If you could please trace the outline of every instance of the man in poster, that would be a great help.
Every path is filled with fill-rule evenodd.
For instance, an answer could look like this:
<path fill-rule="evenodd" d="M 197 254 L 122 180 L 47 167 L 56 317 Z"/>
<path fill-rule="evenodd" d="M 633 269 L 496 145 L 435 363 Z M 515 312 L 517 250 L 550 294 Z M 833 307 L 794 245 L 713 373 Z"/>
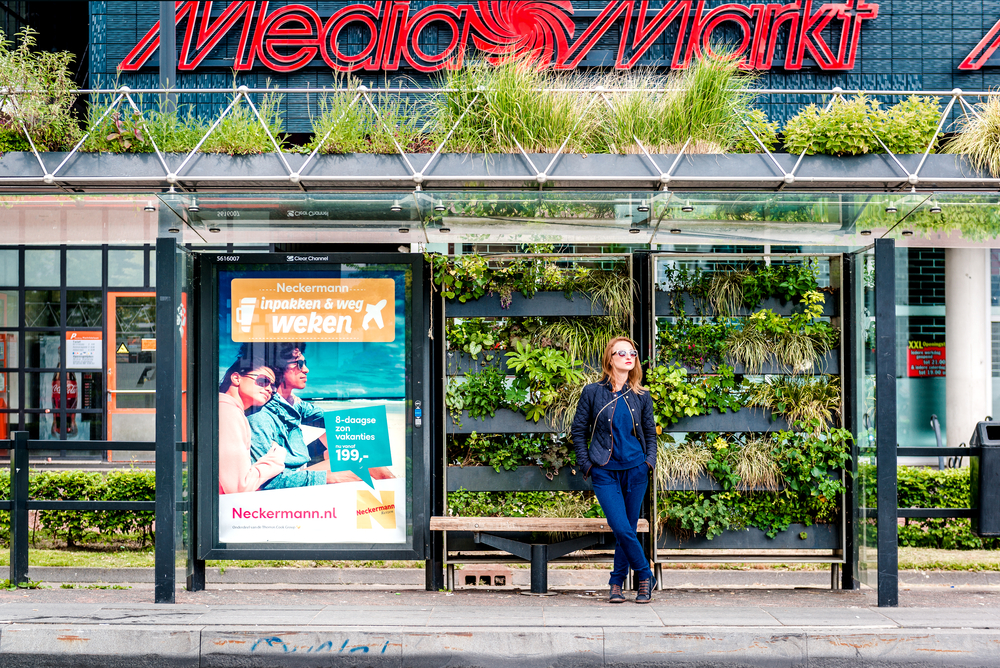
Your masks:
<path fill-rule="evenodd" d="M 266 454 L 275 442 L 285 449 L 285 470 L 260 486 L 262 490 L 359 481 L 360 477 L 349 471 L 330 471 L 326 433 L 316 440 L 321 441 L 323 453 L 322 461 L 312 467 L 308 466 L 313 458 L 303 431 L 302 425 L 324 428 L 324 412 L 313 404 L 299 399 L 293 391 L 305 389 L 309 371 L 304 353 L 307 344 L 302 342 L 265 343 L 265 357 L 277 380 L 277 390 L 265 406 L 248 414 L 251 430 L 251 454 L 254 461 Z M 384 466 L 370 469 L 372 479 L 386 479 L 394 476 Z"/>

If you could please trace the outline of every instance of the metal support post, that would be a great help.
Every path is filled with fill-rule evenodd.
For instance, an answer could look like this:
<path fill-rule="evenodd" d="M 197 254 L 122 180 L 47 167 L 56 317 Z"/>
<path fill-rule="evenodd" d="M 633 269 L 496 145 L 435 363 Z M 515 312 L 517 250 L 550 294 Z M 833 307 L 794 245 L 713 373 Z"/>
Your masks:
<path fill-rule="evenodd" d="M 427 344 L 425 357 L 428 370 L 427 392 L 430 401 L 423 415 L 424 425 L 422 429 L 429 457 L 427 468 L 429 475 L 429 516 L 443 516 L 445 507 L 444 469 L 445 461 L 445 439 L 439 417 L 445 415 L 444 396 L 445 392 L 445 326 L 443 315 L 444 301 L 438 292 L 430 292 L 433 287 L 430 264 L 424 263 L 424 284 L 428 293 L 425 302 L 428 306 L 426 315 L 431 337 Z M 425 562 L 425 590 L 438 591 L 446 587 L 453 588 L 453 580 L 446 585 L 444 577 L 444 536 L 442 532 L 432 532 L 427 529 L 427 558 Z M 453 566 L 449 565 L 449 575 L 453 574 Z"/>
<path fill-rule="evenodd" d="M 895 267 L 894 240 L 880 239 L 875 241 L 876 401 L 877 524 L 878 574 L 878 607 L 898 607 L 897 489 L 896 360 Z"/>
<path fill-rule="evenodd" d="M 18 586 L 27 583 L 29 566 L 28 551 L 29 534 L 27 501 L 29 494 L 28 439 L 28 431 L 16 431 L 12 433 L 10 456 L 10 497 L 11 501 L 10 522 L 11 531 L 10 542 L 10 586 Z"/>
<path fill-rule="evenodd" d="M 159 5 L 159 50 L 158 54 L 159 74 L 159 85 L 163 88 L 176 88 L 176 15 L 175 2 L 171 0 L 161 1 Z M 176 108 L 176 94 L 165 94 L 163 100 L 165 110 L 169 112 Z"/>
<path fill-rule="evenodd" d="M 532 594 L 548 594 L 547 587 L 548 546 L 541 544 L 531 544 L 531 577 L 530 590 Z"/>
<path fill-rule="evenodd" d="M 844 407 L 844 427 L 856 436 L 861 433 L 859 393 L 860 372 L 864 357 L 859 345 L 859 321 L 862 317 L 864 305 L 863 297 L 859 299 L 859 272 L 863 270 L 863 258 L 855 254 L 843 254 L 841 272 L 842 315 L 841 319 L 842 355 L 841 385 L 843 389 Z M 851 455 L 847 465 L 845 479 L 846 491 L 843 498 L 842 509 L 844 529 L 843 555 L 845 560 L 842 576 L 841 589 L 855 590 L 860 588 L 859 569 L 859 548 L 856 535 L 859 520 L 858 469 L 859 445 L 856 441 L 851 444 Z"/>
<path fill-rule="evenodd" d="M 180 376 L 180 359 L 175 353 L 177 346 L 176 308 L 181 303 L 178 294 L 177 249 L 175 239 L 157 238 L 156 250 L 156 341 L 159 363 L 156 391 L 155 437 L 156 445 L 155 467 L 156 471 L 156 508 L 155 515 L 157 539 L 155 545 L 154 599 L 156 603 L 174 603 L 176 583 L 176 508 L 178 419 L 180 415 L 180 388 L 175 382 Z"/>

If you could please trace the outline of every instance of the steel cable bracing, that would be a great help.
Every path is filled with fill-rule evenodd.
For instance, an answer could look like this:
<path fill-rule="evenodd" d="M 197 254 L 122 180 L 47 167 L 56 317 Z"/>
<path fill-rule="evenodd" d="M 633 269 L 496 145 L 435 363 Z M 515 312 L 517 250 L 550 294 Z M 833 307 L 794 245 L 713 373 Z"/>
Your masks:
<path fill-rule="evenodd" d="M 530 179 L 533 188 L 568 187 L 580 183 L 667 191 L 668 185 L 697 188 L 728 187 L 782 190 L 794 184 L 798 188 L 851 188 L 865 190 L 902 190 L 924 182 L 936 188 L 996 189 L 1000 179 L 988 175 L 952 174 L 924 176 L 930 154 L 945 130 L 952 113 L 959 107 L 967 117 L 980 118 L 974 101 L 1000 96 L 1000 91 L 871 91 L 864 94 L 880 98 L 916 95 L 949 98 L 931 138 L 912 173 L 888 147 L 873 126 L 871 132 L 889 158 L 887 171 L 854 175 L 802 174 L 809 148 L 800 152 L 789 170 L 754 128 L 745 110 L 736 109 L 737 118 L 771 167 L 777 168 L 772 174 L 726 172 L 726 165 L 735 164 L 733 160 L 719 161 L 724 167 L 703 173 L 692 173 L 694 155 L 688 152 L 695 138 L 689 135 L 678 155 L 657 156 L 633 130 L 630 135 L 651 173 L 585 174 L 572 173 L 572 167 L 553 174 L 590 109 L 601 100 L 615 117 L 622 111 L 613 103 L 613 95 L 641 92 L 657 95 L 679 90 L 672 87 L 625 88 L 609 90 L 599 86 L 538 88 L 538 92 L 588 95 L 590 99 L 543 170 L 515 136 L 509 138 L 528 168 L 523 177 L 512 173 L 476 174 L 443 172 L 441 156 L 453 136 L 485 92 L 481 87 L 447 130 L 422 168 L 417 169 L 375 99 L 383 95 L 432 97 L 460 91 L 448 87 L 320 88 L 147 88 L 135 89 L 128 87 L 67 91 L 77 95 L 103 96 L 113 100 L 53 170 L 49 171 L 44 153 L 31 134 L 20 99 L 42 91 L 4 89 L 0 95 L 18 133 L 23 134 L 42 174 L 16 174 L 8 170 L 0 179 L 0 186 L 134 189 L 139 187 L 210 188 L 215 184 L 237 184 L 241 178 L 276 189 L 291 188 L 303 190 L 307 183 L 319 188 L 425 188 L 435 183 L 476 182 L 478 187 L 524 189 Z M 396 157 L 405 168 L 405 173 L 321 173 L 304 173 L 315 166 L 318 154 L 327 145 L 336 124 L 328 129 L 296 170 L 287 150 L 251 98 L 251 94 L 292 95 L 341 95 L 352 99 L 337 120 L 337 124 L 359 103 L 370 109 L 382 130 L 388 134 Z M 96 129 L 125 103 L 137 117 L 143 115 L 135 95 L 163 95 L 168 94 L 231 95 L 229 103 L 217 114 L 191 150 L 185 153 L 176 169 L 170 169 L 170 155 L 163 152 L 152 132 L 146 131 L 160 173 L 80 173 L 68 168 Z M 190 173 L 197 155 L 221 125 L 241 103 L 247 105 L 281 165 L 283 171 L 269 174 L 260 162 L 251 175 Z M 823 107 L 826 112 L 846 94 L 842 88 L 826 89 L 745 89 L 738 91 L 750 95 L 805 95 L 830 98 Z M 665 172 L 660 165 L 665 158 L 673 161 Z"/>

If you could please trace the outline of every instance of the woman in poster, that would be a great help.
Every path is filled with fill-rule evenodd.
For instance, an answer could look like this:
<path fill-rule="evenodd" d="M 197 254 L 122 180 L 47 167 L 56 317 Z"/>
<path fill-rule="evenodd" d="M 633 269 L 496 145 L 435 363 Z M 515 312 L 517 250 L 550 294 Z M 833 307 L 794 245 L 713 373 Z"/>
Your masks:
<path fill-rule="evenodd" d="M 262 406 L 270 400 L 273 393 L 275 380 L 272 369 L 264 365 L 253 368 L 252 361 L 241 356 L 227 371 L 219 389 L 219 484 L 221 494 L 256 491 L 263 484 L 284 471 L 284 449 L 273 442 L 268 452 L 254 462 L 251 461 L 251 428 L 245 412 Z"/>
<path fill-rule="evenodd" d="M 608 342 L 602 357 L 603 376 L 599 382 L 587 385 L 582 391 L 571 430 L 578 463 L 586 476 L 592 476 L 594 491 L 616 539 L 614 568 L 611 572 L 609 602 L 624 603 L 623 584 L 631 566 L 640 582 L 635 603 L 649 603 L 656 584 L 642 546 L 637 537 L 636 526 L 647 487 L 650 470 L 655 470 L 657 451 L 655 419 L 650 393 L 640 385 L 643 375 L 635 343 L 626 337 L 617 337 Z"/>

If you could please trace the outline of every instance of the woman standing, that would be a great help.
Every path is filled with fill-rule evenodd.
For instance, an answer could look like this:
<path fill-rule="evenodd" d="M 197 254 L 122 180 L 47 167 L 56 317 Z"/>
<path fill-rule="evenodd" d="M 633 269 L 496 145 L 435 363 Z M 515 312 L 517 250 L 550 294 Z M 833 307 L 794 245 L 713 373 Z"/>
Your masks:
<path fill-rule="evenodd" d="M 251 462 L 251 429 L 245 412 L 255 407 L 259 408 L 271 399 L 275 385 L 274 372 L 264 364 L 253 369 L 250 360 L 240 357 L 227 371 L 219 389 L 219 484 L 221 494 L 256 491 L 261 485 L 283 471 L 285 454 L 283 449 L 272 443 L 269 451 L 255 462 Z"/>
<path fill-rule="evenodd" d="M 630 567 L 634 570 L 639 581 L 636 603 L 650 603 L 656 583 L 635 530 L 648 484 L 648 472 L 655 469 L 657 452 L 655 421 L 650 393 L 641 387 L 642 374 L 635 343 L 626 337 L 617 337 L 608 342 L 602 357 L 603 376 L 599 382 L 586 385 L 581 394 L 571 431 L 578 464 L 586 476 L 592 476 L 594 491 L 616 539 L 614 566 L 610 576 L 610 603 L 621 603 L 625 601 L 623 586 Z"/>

